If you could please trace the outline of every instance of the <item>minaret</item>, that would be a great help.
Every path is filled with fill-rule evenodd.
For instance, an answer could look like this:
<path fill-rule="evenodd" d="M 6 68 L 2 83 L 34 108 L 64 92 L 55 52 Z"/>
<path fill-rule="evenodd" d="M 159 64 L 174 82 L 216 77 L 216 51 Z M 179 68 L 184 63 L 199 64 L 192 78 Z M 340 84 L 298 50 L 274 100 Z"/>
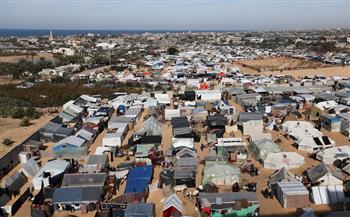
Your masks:
<path fill-rule="evenodd" d="M 50 30 L 50 32 L 49 41 L 53 41 L 53 37 L 52 30 Z"/>

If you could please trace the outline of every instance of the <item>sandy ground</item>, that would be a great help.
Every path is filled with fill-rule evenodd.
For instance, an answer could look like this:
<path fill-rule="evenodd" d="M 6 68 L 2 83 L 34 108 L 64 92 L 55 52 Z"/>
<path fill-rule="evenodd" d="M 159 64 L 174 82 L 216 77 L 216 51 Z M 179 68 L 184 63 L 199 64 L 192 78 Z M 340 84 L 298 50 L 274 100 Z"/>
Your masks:
<path fill-rule="evenodd" d="M 333 76 L 347 77 L 348 79 L 350 76 L 350 66 L 344 66 L 346 67 L 339 66 L 334 67 L 320 68 L 315 69 L 311 69 L 293 70 L 289 70 L 281 72 L 279 71 L 272 72 L 270 71 L 262 72 L 261 74 L 269 76 L 270 75 L 275 75 L 279 74 L 284 75 L 289 75 L 294 77 L 295 78 L 299 78 L 307 76 L 311 76 L 320 75 L 328 77 Z"/>
<path fill-rule="evenodd" d="M 32 60 L 32 58 L 30 54 L 26 54 L 28 55 L 22 55 L 4 56 L 0 56 L 0 62 L 17 62 L 21 60 L 33 61 Z M 53 54 L 49 53 L 38 53 L 32 57 L 34 61 L 38 61 L 42 58 L 46 59 L 47 60 L 52 60 L 54 59 Z"/>
<path fill-rule="evenodd" d="M 19 144 L 29 137 L 29 136 L 42 127 L 54 117 L 53 115 L 48 115 L 46 114 L 35 120 L 31 120 L 32 125 L 25 127 L 21 127 L 20 124 L 21 120 L 19 119 L 5 118 L 0 118 L 0 142 L 1 140 L 0 149 L 0 155 L 4 154 L 9 148 L 12 148 Z M 10 146 L 3 146 L 2 141 L 6 138 L 8 138 L 15 142 Z"/>
<path fill-rule="evenodd" d="M 0 76 L 0 85 L 7 84 L 18 84 L 24 81 L 20 80 L 15 80 L 8 76 Z"/>
<path fill-rule="evenodd" d="M 306 69 L 291 70 L 275 71 L 270 71 L 258 72 L 255 70 L 251 68 L 245 67 L 234 62 L 233 66 L 238 67 L 239 67 L 241 71 L 245 74 L 259 74 L 268 76 L 273 75 L 288 75 L 292 76 L 297 79 L 299 79 L 306 76 L 311 76 L 320 75 L 328 77 L 332 76 L 349 77 L 350 77 L 350 66 L 344 66 L 346 67 L 339 66 L 335 66 L 320 68 L 312 69 L 314 68 Z"/>
<path fill-rule="evenodd" d="M 318 68 L 325 67 L 329 66 L 329 65 L 319 62 L 310 61 L 302 59 L 291 58 L 287 57 L 278 57 L 274 58 L 263 58 L 259 59 L 242 61 L 238 62 L 239 64 L 243 66 L 244 64 L 247 68 L 251 68 L 253 69 L 262 71 L 281 70 L 281 69 L 286 70 L 300 69 L 309 68 Z"/>

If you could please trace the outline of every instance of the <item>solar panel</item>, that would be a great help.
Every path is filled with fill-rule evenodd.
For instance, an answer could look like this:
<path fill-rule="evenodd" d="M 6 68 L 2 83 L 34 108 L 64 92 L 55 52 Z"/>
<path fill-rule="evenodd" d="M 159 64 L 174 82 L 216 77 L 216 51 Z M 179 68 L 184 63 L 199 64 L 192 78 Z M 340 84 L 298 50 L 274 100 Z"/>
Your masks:
<path fill-rule="evenodd" d="M 322 136 L 322 139 L 325 145 L 330 145 L 331 143 L 328 137 L 326 136 Z"/>
<path fill-rule="evenodd" d="M 322 142 L 320 141 L 318 137 L 314 137 L 313 139 L 318 146 L 323 146 Z"/>

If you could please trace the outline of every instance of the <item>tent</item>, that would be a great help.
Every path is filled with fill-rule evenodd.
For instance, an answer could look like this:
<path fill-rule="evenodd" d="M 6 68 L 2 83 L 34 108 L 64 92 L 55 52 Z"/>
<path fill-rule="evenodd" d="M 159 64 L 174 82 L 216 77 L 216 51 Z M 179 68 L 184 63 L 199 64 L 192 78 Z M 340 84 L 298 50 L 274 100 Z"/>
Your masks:
<path fill-rule="evenodd" d="M 267 158 L 270 153 L 278 153 L 282 151 L 280 147 L 275 143 L 271 140 L 267 139 L 259 139 L 261 140 L 256 140 L 251 143 L 248 147 L 255 159 L 263 161 L 261 162 L 263 163 L 266 158 L 267 160 Z"/>
<path fill-rule="evenodd" d="M 269 180 L 268 181 L 268 186 L 273 187 L 279 182 L 284 182 L 295 181 L 295 175 L 293 174 L 284 167 L 282 167 L 282 168 L 278 170 L 270 176 Z"/>
<path fill-rule="evenodd" d="M 141 202 L 148 193 L 148 185 L 150 184 L 153 174 L 153 167 L 150 165 L 142 167 L 134 167 L 129 170 L 129 172 L 125 189 L 124 194 L 126 194 L 133 195 L 130 197 L 133 199 L 132 200 Z M 135 198 L 132 197 L 133 196 L 135 196 Z"/>
<path fill-rule="evenodd" d="M 46 187 L 50 185 L 51 183 L 53 184 L 57 184 L 62 179 L 63 175 L 68 168 L 70 164 L 67 161 L 63 160 L 52 160 L 54 161 L 50 161 L 42 167 L 38 173 L 36 174 L 32 180 L 33 185 L 35 190 L 40 190 L 42 186 Z M 53 183 L 53 182 L 57 182 L 57 183 Z"/>
<path fill-rule="evenodd" d="M 214 164 L 206 165 L 204 169 L 202 183 L 204 185 L 208 183 L 214 183 L 215 185 L 224 186 L 231 186 L 235 183 L 237 182 L 239 183 L 241 178 L 241 174 L 240 169 L 238 166 L 224 163 L 225 164 L 219 163 Z"/>
<path fill-rule="evenodd" d="M 342 185 L 345 178 L 343 174 L 342 173 L 331 166 L 324 163 L 320 163 L 319 165 L 315 166 L 308 170 L 307 169 L 307 174 L 311 182 L 311 183 L 315 184 L 319 183 L 319 185 L 327 186 L 328 185 Z"/>
<path fill-rule="evenodd" d="M 175 192 L 174 194 L 173 194 L 165 199 L 163 203 L 163 217 L 181 217 L 183 212 L 183 204 L 182 202 L 176 194 Z"/>
<path fill-rule="evenodd" d="M 163 124 L 158 121 L 155 116 L 151 116 L 146 120 L 145 119 L 144 124 L 143 129 L 137 133 L 143 135 L 145 134 L 149 136 L 157 136 L 162 135 Z"/>
<path fill-rule="evenodd" d="M 103 187 L 99 186 L 100 187 L 92 186 L 84 186 L 80 187 L 72 187 L 56 188 L 53 194 L 52 201 L 53 204 L 84 204 L 95 203 L 99 201 L 100 201 L 102 195 L 103 189 Z"/>
<path fill-rule="evenodd" d="M 153 203 L 143 203 L 139 204 L 133 203 L 129 203 L 131 204 L 128 204 L 124 212 L 124 217 L 154 217 L 155 215 L 155 208 Z"/>
<path fill-rule="evenodd" d="M 281 152 L 277 153 L 269 153 L 263 163 L 264 163 L 264 168 L 271 169 L 279 169 L 285 167 L 283 168 L 290 169 L 297 168 L 303 165 L 304 163 L 304 157 L 297 153 L 293 152 Z"/>
<path fill-rule="evenodd" d="M 350 157 L 350 147 L 348 146 L 337 146 L 337 147 L 325 149 L 318 152 L 317 151 L 316 158 L 319 160 L 325 163 L 326 164 L 333 164 L 334 161 L 338 159 L 340 160 L 349 159 Z"/>
<path fill-rule="evenodd" d="M 333 204 L 340 203 L 344 201 L 344 195 L 343 186 L 341 185 L 329 185 L 327 186 L 316 186 L 312 187 L 312 197 L 315 204 Z"/>
<path fill-rule="evenodd" d="M 290 181 L 288 182 L 278 182 L 277 185 L 277 190 L 276 195 L 283 208 L 303 208 L 308 206 L 309 204 L 309 192 L 306 188 L 301 182 L 297 181 Z"/>
<path fill-rule="evenodd" d="M 40 168 L 40 167 L 37 163 L 32 157 L 31 159 L 30 159 L 24 164 L 23 164 L 21 172 L 22 171 L 28 178 L 32 178 L 33 177 L 39 172 Z"/>

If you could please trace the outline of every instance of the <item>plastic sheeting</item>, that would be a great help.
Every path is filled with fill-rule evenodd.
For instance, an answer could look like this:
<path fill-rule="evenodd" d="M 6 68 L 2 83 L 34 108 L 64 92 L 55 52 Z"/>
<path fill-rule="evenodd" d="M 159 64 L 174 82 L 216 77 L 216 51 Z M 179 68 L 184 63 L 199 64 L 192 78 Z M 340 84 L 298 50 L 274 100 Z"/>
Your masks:
<path fill-rule="evenodd" d="M 330 185 L 328 186 L 318 186 L 312 187 L 312 196 L 315 204 L 333 204 L 340 203 L 344 201 L 344 197 L 343 186 L 341 185 Z"/>

